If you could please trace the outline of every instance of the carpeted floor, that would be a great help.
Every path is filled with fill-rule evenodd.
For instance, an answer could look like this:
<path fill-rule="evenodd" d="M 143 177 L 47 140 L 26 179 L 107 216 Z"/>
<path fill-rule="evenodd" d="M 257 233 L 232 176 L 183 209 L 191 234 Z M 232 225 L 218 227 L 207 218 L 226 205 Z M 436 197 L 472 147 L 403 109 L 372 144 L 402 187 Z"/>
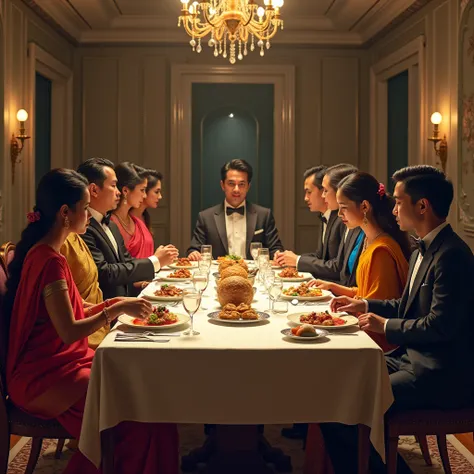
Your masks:
<path fill-rule="evenodd" d="M 435 437 L 430 437 L 428 441 L 433 462 L 433 467 L 428 467 L 424 463 L 418 446 L 413 437 L 402 437 L 399 450 L 414 474 L 444 474 L 437 449 Z M 292 457 L 293 474 L 303 474 L 304 452 L 301 448 L 302 444 L 300 441 L 292 441 L 280 437 L 281 425 L 265 426 L 266 438 L 276 447 L 280 447 L 284 452 Z M 456 438 L 448 436 L 448 448 L 453 474 L 474 474 L 474 457 Z M 48 440 L 44 442 L 42 454 L 34 474 L 61 474 L 70 456 L 70 452 L 65 448 L 61 460 L 54 460 L 56 442 Z M 186 454 L 192 449 L 202 444 L 204 437 L 202 425 L 180 425 L 181 453 Z M 12 450 L 8 474 L 24 474 L 25 468 L 29 454 L 30 442 L 25 443 L 20 441 L 19 445 Z"/>

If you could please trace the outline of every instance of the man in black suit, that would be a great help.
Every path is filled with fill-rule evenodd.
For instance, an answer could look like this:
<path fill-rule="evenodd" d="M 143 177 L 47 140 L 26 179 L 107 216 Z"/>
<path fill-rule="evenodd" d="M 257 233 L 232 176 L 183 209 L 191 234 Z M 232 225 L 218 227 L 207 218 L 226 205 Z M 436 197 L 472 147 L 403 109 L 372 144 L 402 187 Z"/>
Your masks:
<path fill-rule="evenodd" d="M 136 295 L 137 291 L 132 285 L 136 282 L 152 280 L 156 271 L 172 262 L 178 255 L 178 250 L 173 246 L 160 247 L 149 258 L 139 259 L 132 258 L 125 247 L 124 241 L 117 226 L 110 219 L 110 211 L 114 210 L 118 205 L 120 193 L 117 188 L 117 179 L 112 161 L 100 158 L 92 158 L 87 160 L 79 166 L 78 171 L 89 180 L 90 202 L 89 211 L 91 215 L 90 223 L 85 234 L 81 236 L 87 245 L 98 268 L 99 280 L 99 285 L 103 293 L 104 299 L 120 296 Z"/>
<path fill-rule="evenodd" d="M 357 168 L 349 164 L 339 164 L 326 169 L 322 167 L 312 168 L 305 173 L 305 199 L 308 203 L 306 189 L 311 190 L 311 200 L 318 202 L 309 209 L 314 212 L 313 208 L 322 213 L 322 234 L 316 252 L 298 256 L 292 250 L 276 254 L 276 262 L 282 266 L 294 266 L 300 271 L 312 273 L 317 278 L 331 281 L 340 282 L 341 274 L 345 257 L 343 248 L 347 230 L 344 224 L 338 216 L 338 205 L 336 197 L 337 186 L 342 179 L 351 174 L 357 172 Z"/>
<path fill-rule="evenodd" d="M 221 187 L 225 195 L 225 201 L 218 205 L 200 212 L 194 231 L 190 246 L 187 251 L 188 257 L 192 260 L 200 260 L 201 245 L 212 245 L 213 259 L 230 253 L 248 259 L 252 259 L 250 252 L 250 242 L 261 242 L 263 248 L 269 248 L 271 258 L 279 250 L 283 249 L 271 210 L 246 201 L 246 197 L 250 188 L 253 172 L 251 165 L 244 160 L 236 159 L 225 164 L 221 170 Z"/>
<path fill-rule="evenodd" d="M 386 358 L 395 401 L 392 409 L 437 408 L 460 408 L 473 406 L 474 398 L 474 380 L 466 371 L 474 359 L 473 328 L 469 321 L 474 303 L 474 257 L 469 247 L 453 230 L 446 220 L 453 197 L 453 186 L 441 171 L 431 166 L 422 165 L 404 168 L 393 175 L 396 185 L 394 195 L 396 202 L 394 213 L 401 229 L 405 231 L 415 231 L 419 238 L 419 249 L 413 253 L 410 262 L 407 285 L 400 299 L 387 301 L 360 301 L 345 297 L 335 298 L 332 303 L 332 310 L 366 313 L 359 318 L 360 327 L 365 330 L 385 334 L 389 343 L 400 345 L 399 349 Z M 328 424 L 322 427 L 337 472 L 353 472 L 355 460 L 350 467 L 344 463 L 336 446 L 341 441 L 341 432 Z"/>

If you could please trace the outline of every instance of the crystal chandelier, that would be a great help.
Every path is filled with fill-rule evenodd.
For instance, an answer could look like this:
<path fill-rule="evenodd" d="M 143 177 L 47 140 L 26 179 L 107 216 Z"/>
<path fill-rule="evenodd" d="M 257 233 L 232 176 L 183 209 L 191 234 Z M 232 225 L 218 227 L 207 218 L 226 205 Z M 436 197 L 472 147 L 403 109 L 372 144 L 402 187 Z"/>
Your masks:
<path fill-rule="evenodd" d="M 190 43 L 192 49 L 198 53 L 202 51 L 201 39 L 210 34 L 208 45 L 213 48 L 215 57 L 220 55 L 224 58 L 228 57 L 231 64 L 235 64 L 236 59 L 241 60 L 248 54 L 248 50 L 253 51 L 257 46 L 260 50 L 260 55 L 264 56 L 265 50 L 270 48 L 270 41 L 275 35 L 279 27 L 283 30 L 283 21 L 280 16 L 280 10 L 285 0 L 264 0 L 264 7 L 256 5 L 255 0 L 205 0 L 195 1 L 189 6 L 189 0 L 181 0 L 182 8 L 178 23 L 178 27 L 182 25 L 191 38 Z"/>

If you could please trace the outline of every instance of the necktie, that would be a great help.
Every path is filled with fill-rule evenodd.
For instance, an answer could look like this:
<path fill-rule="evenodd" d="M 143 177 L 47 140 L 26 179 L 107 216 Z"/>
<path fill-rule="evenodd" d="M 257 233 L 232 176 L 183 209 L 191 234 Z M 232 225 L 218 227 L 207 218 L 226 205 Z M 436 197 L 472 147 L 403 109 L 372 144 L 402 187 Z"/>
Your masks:
<path fill-rule="evenodd" d="M 245 206 L 242 206 L 238 208 L 227 207 L 226 210 L 226 214 L 229 216 L 233 214 L 233 213 L 237 213 L 243 216 L 245 212 Z"/>
<path fill-rule="evenodd" d="M 102 218 L 101 224 L 104 225 L 108 226 L 110 222 L 111 215 L 110 211 L 109 213 L 105 213 L 107 214 Z"/>
<path fill-rule="evenodd" d="M 327 218 L 323 215 L 321 213 L 320 218 L 323 224 L 327 224 Z"/>
<path fill-rule="evenodd" d="M 426 245 L 423 239 L 417 239 L 416 242 L 416 244 L 418 248 L 421 255 L 424 256 L 424 255 L 426 251 Z"/>

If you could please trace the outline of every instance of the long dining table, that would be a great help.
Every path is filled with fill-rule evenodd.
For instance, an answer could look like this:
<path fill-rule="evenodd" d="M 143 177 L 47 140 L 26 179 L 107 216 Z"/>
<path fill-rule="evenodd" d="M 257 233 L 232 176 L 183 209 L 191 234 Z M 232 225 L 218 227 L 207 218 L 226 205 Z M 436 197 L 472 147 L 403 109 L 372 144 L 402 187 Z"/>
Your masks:
<path fill-rule="evenodd" d="M 196 336 L 181 335 L 188 325 L 164 330 L 179 335 L 154 338 L 168 342 L 146 341 L 121 341 L 115 339 L 117 334 L 134 330 L 119 322 L 96 350 L 91 373 L 79 446 L 84 455 L 98 467 L 102 460 L 101 434 L 123 421 L 188 423 L 239 426 L 274 424 L 337 422 L 352 425 L 364 425 L 370 428 L 370 440 L 384 460 L 384 415 L 394 400 L 382 350 L 368 335 L 356 328 L 329 330 L 328 336 L 309 341 L 297 341 L 282 335 L 281 330 L 291 326 L 287 316 L 296 313 L 329 310 L 329 300 L 293 305 L 288 302 L 288 312 L 281 314 L 271 313 L 268 320 L 255 323 L 235 324 L 211 320 L 208 314 L 221 308 L 216 298 L 216 281 L 212 275 L 217 267 L 212 267 L 209 282 L 200 308 L 194 316 L 194 327 L 200 334 Z M 268 296 L 261 285 L 256 284 L 256 291 L 252 307 L 259 311 L 268 310 Z M 159 288 L 168 272 L 162 271 L 148 289 Z M 174 313 L 186 314 L 181 303 L 169 308 Z"/>

